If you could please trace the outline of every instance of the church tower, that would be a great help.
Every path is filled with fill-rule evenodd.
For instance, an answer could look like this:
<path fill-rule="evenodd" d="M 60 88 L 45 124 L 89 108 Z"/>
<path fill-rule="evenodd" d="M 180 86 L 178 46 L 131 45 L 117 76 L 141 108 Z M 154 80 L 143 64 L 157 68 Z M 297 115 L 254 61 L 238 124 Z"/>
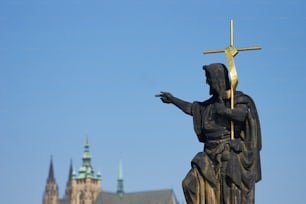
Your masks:
<path fill-rule="evenodd" d="M 46 185 L 44 194 L 43 199 L 43 204 L 59 204 L 59 193 L 58 186 L 55 180 L 53 166 L 53 161 L 51 157 L 51 159 L 49 168 L 49 172 Z"/>
<path fill-rule="evenodd" d="M 67 183 L 65 196 L 67 200 L 69 200 L 69 204 L 93 204 L 97 197 L 101 191 L 101 174 L 98 172 L 95 176 L 95 172 L 91 164 L 91 157 L 89 151 L 89 144 L 87 138 L 84 147 L 84 151 L 82 159 L 82 165 L 79 170 L 78 175 L 74 172 L 72 167 L 72 163 L 70 164 L 69 177 Z"/>

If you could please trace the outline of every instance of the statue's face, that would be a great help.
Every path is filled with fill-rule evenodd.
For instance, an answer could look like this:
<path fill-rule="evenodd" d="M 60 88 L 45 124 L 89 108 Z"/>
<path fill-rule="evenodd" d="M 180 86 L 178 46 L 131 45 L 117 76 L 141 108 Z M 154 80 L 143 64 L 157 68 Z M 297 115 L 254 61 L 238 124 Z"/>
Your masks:
<path fill-rule="evenodd" d="M 206 83 L 210 86 L 210 90 L 209 94 L 212 95 L 218 95 L 218 87 L 216 81 L 217 80 L 213 80 L 206 71 Z"/>
<path fill-rule="evenodd" d="M 219 96 L 217 97 L 221 96 L 222 98 L 226 97 L 226 92 L 229 87 L 228 82 L 229 84 L 226 67 L 224 65 L 220 64 L 212 64 L 210 65 L 204 65 L 204 68 L 206 76 L 206 82 L 210 87 L 210 95 Z"/>

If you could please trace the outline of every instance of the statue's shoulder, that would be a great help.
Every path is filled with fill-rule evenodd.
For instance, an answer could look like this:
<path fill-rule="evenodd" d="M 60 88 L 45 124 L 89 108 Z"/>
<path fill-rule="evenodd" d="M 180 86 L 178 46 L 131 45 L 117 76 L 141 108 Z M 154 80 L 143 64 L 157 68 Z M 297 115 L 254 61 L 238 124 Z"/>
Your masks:
<path fill-rule="evenodd" d="M 206 107 L 210 105 L 211 103 L 212 105 L 212 100 L 211 98 L 207 100 L 200 102 L 202 101 L 194 101 L 192 104 L 192 110 L 194 116 L 196 112 L 199 113 L 206 109 Z"/>
<path fill-rule="evenodd" d="M 251 96 L 250 96 L 246 94 L 241 91 L 236 91 L 235 94 L 235 104 L 244 104 L 253 105 L 251 106 L 255 105 L 254 101 Z"/>
<path fill-rule="evenodd" d="M 204 106 L 204 107 L 213 103 L 213 97 L 210 98 L 204 101 L 195 101 L 192 103 L 200 106 Z"/>

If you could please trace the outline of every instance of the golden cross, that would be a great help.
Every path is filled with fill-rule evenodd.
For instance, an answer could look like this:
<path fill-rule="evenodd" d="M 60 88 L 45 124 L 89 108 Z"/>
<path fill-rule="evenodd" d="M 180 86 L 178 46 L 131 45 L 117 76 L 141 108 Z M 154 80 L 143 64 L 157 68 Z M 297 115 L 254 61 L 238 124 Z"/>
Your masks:
<path fill-rule="evenodd" d="M 234 107 L 234 93 L 238 84 L 238 77 L 234 60 L 234 58 L 238 53 L 240 51 L 259 50 L 262 48 L 257 46 L 255 47 L 239 48 L 235 48 L 234 45 L 234 36 L 233 25 L 233 21 L 231 18 L 230 23 L 230 46 L 224 49 L 214 50 L 208 50 L 203 52 L 204 54 L 208 54 L 224 52 L 226 56 L 227 61 L 230 73 L 231 83 L 231 109 L 235 108 Z M 234 139 L 234 124 L 232 120 L 231 123 L 231 138 Z"/>
<path fill-rule="evenodd" d="M 231 18 L 230 23 L 230 44 L 229 48 L 230 47 L 234 48 L 234 37 L 233 25 L 233 21 Z M 255 50 L 259 50 L 262 48 L 258 46 L 254 46 L 256 47 L 240 48 L 235 48 L 237 51 L 237 52 L 234 56 L 238 54 L 238 51 L 243 51 Z M 217 50 L 208 50 L 202 52 L 205 54 L 209 54 L 216 53 L 225 52 L 225 49 L 221 49 Z"/>

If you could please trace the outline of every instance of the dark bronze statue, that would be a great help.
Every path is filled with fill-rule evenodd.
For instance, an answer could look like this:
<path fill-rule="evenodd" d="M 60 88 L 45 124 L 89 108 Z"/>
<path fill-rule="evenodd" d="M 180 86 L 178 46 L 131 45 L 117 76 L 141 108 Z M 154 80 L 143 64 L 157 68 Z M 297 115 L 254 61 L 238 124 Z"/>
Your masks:
<path fill-rule="evenodd" d="M 206 81 L 210 88 L 210 98 L 203 102 L 187 102 L 175 97 L 171 94 L 167 92 L 162 92 L 157 95 L 164 103 L 173 104 L 187 114 L 193 117 L 194 130 L 200 142 L 204 143 L 204 150 L 196 154 L 191 163 L 191 169 L 182 182 L 183 189 L 187 204 L 254 204 L 255 190 L 255 183 L 261 180 L 260 152 L 261 148 L 261 133 L 259 119 L 255 105 L 251 97 L 239 91 L 234 92 L 234 108 L 231 108 L 231 99 L 229 78 L 227 68 L 222 64 L 217 63 L 203 66 L 206 76 Z M 232 128 L 234 130 L 232 139 L 231 134 Z M 231 129 L 231 123 L 235 124 Z"/>

